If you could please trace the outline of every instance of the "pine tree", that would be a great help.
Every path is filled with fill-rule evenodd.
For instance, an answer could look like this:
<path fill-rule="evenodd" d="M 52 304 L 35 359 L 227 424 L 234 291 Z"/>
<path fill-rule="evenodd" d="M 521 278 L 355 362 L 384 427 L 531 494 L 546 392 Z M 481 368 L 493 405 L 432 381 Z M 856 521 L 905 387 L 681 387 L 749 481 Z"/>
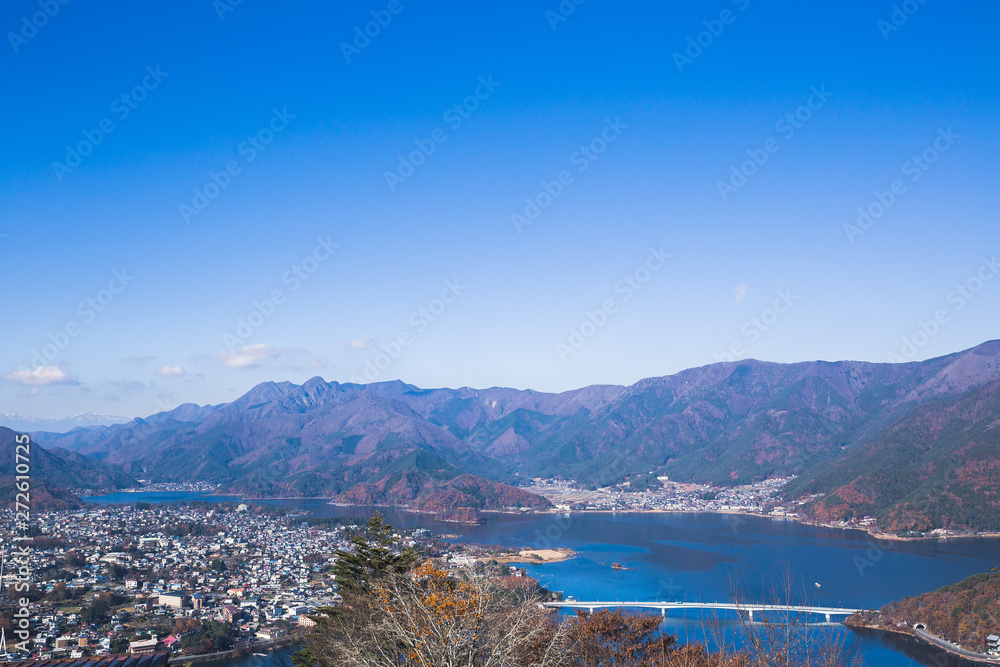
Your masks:
<path fill-rule="evenodd" d="M 371 584 L 391 574 L 402 574 L 410 570 L 418 563 L 419 555 L 410 547 L 397 552 L 392 548 L 395 541 L 392 536 L 393 530 L 380 512 L 376 511 L 369 520 L 367 535 L 357 535 L 350 538 L 354 551 L 337 550 L 337 561 L 333 568 L 339 590 L 344 596 L 366 592 Z"/>

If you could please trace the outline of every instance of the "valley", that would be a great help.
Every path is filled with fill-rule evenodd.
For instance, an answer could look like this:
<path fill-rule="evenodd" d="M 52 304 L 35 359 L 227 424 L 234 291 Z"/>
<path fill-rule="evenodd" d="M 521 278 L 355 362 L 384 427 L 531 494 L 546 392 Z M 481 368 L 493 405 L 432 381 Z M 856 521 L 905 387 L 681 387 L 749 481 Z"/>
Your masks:
<path fill-rule="evenodd" d="M 34 432 L 32 438 L 60 460 L 81 462 L 104 471 L 103 476 L 83 475 L 107 489 L 125 488 L 138 478 L 151 483 L 206 483 L 223 493 L 251 497 L 324 497 L 346 504 L 398 506 L 475 522 L 483 511 L 545 511 L 560 505 L 579 508 L 681 510 L 692 496 L 691 510 L 766 512 L 779 511 L 794 518 L 834 525 L 863 526 L 902 536 L 939 532 L 998 532 L 1000 463 L 1000 341 L 991 341 L 969 350 L 923 362 L 892 364 L 849 362 L 768 363 L 751 360 L 719 363 L 625 386 L 596 385 L 558 394 L 503 388 L 424 389 L 396 381 L 363 385 L 312 379 L 303 384 L 263 382 L 232 403 L 202 406 L 188 404 L 124 424 L 75 429 L 67 433 Z M 542 480 L 594 495 L 563 501 L 536 485 Z M 763 483 L 754 499 L 725 497 Z M 67 489 L 90 489 L 74 479 Z"/>

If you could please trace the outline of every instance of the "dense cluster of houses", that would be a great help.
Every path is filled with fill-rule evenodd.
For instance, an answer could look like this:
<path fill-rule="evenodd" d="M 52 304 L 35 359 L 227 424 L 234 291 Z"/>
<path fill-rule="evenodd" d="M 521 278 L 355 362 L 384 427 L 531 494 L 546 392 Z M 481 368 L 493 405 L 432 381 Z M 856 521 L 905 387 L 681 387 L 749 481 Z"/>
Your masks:
<path fill-rule="evenodd" d="M 730 487 L 716 487 L 700 484 L 677 483 L 662 475 L 648 488 L 638 489 L 629 480 L 619 485 L 592 490 L 584 488 L 574 480 L 562 480 L 534 478 L 527 489 L 551 500 L 557 511 L 581 510 L 602 511 L 656 511 L 769 513 L 774 505 L 773 494 L 793 478 L 774 478 L 750 484 Z M 776 516 L 798 517 L 790 510 L 779 507 Z"/>
<path fill-rule="evenodd" d="M 338 604 L 335 579 L 330 571 L 336 549 L 348 546 L 348 526 L 316 527 L 277 513 L 261 514 L 244 505 L 233 507 L 152 506 L 145 508 L 94 505 L 81 510 L 38 513 L 34 516 L 40 534 L 29 558 L 33 584 L 45 597 L 31 605 L 32 656 L 52 658 L 103 655 L 127 647 L 130 652 L 179 651 L 183 633 L 158 636 L 148 629 L 167 626 L 174 619 L 209 620 L 231 624 L 241 639 L 277 640 L 311 621 L 308 616 L 318 607 Z M 113 593 L 117 602 L 100 623 L 86 617 L 85 608 L 101 593 Z M 5 572 L 8 582 L 14 576 Z"/>

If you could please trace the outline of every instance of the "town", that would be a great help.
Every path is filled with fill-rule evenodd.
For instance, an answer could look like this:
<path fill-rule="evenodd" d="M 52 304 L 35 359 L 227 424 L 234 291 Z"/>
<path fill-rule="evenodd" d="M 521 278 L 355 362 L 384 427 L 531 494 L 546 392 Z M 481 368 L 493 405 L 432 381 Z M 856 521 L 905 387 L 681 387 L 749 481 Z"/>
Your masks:
<path fill-rule="evenodd" d="M 299 512 L 235 501 L 157 504 L 140 501 L 127 505 L 89 505 L 81 510 L 63 510 L 34 513 L 28 544 L 29 592 L 14 594 L 15 582 L 26 580 L 13 569 L 9 550 L 3 555 L 8 568 L 2 571 L 0 659 L 51 659 L 124 654 L 168 653 L 177 656 L 234 656 L 297 643 L 303 629 L 315 625 L 310 615 L 341 602 L 333 570 L 337 550 L 351 550 L 350 536 L 364 532 L 363 519 L 314 518 Z M 484 547 L 451 543 L 457 535 L 434 535 L 424 528 L 396 529 L 397 546 L 412 548 L 451 571 L 481 571 L 490 566 L 512 576 L 523 576 L 523 571 L 503 563 L 539 559 L 535 554 L 520 559 L 517 551 L 497 546 Z M 22 595 L 29 596 L 30 630 L 27 651 L 14 638 L 10 606 Z M 9 526 L 12 512 L 4 509 L 2 521 Z M 193 491 L 191 487 L 178 485 L 170 490 Z"/>
<path fill-rule="evenodd" d="M 751 484 L 728 487 L 716 487 L 704 484 L 682 483 L 672 481 L 665 477 L 657 477 L 642 487 L 629 480 L 617 485 L 593 489 L 582 488 L 575 480 L 536 479 L 524 489 L 545 497 L 553 503 L 556 511 L 615 511 L 698 512 L 757 514 L 796 519 L 800 516 L 792 507 L 784 506 L 777 495 L 778 491 L 795 477 L 773 478 Z M 802 505 L 808 498 L 795 504 Z"/>
<path fill-rule="evenodd" d="M 301 514 L 239 503 L 160 505 L 138 502 L 133 505 L 107 506 L 91 505 L 81 510 L 37 513 L 31 531 L 29 567 L 31 583 L 30 598 L 30 656 L 46 659 L 113 654 L 167 652 L 174 654 L 199 655 L 258 650 L 294 642 L 301 629 L 313 623 L 308 616 L 321 607 L 337 605 L 339 598 L 331 571 L 337 549 L 349 547 L 348 537 L 361 528 L 328 520 L 305 522 Z M 1 649 L 8 659 L 23 659 L 24 652 L 14 653 L 11 618 L 4 613 Z M 403 545 L 426 549 L 431 541 L 429 531 L 417 529 L 400 536 Z M 17 572 L 3 571 L 4 607 L 10 607 Z"/>
<path fill-rule="evenodd" d="M 146 485 L 133 491 L 190 493 L 189 500 L 158 504 L 137 500 L 117 505 L 89 504 L 79 510 L 52 510 L 33 514 L 27 541 L 17 542 L 26 558 L 8 549 L 4 554 L 0 628 L 0 659 L 53 659 L 128 654 L 168 654 L 179 660 L 235 657 L 299 643 L 305 629 L 316 624 L 311 616 L 341 603 L 334 571 L 338 551 L 352 551 L 351 537 L 364 533 L 364 519 L 343 517 L 317 518 L 299 509 L 282 508 L 211 494 L 219 488 L 205 484 Z M 779 520 L 802 520 L 797 509 L 807 499 L 783 503 L 778 492 L 791 478 L 775 478 L 742 486 L 720 487 L 650 478 L 589 490 L 572 480 L 534 479 L 523 487 L 552 501 L 550 513 L 563 515 L 579 512 L 712 512 L 738 523 L 748 514 Z M 577 554 L 542 541 L 532 548 L 466 544 L 455 534 L 434 534 L 424 528 L 395 528 L 397 547 L 410 547 L 448 571 L 458 574 L 484 574 L 511 577 L 550 600 L 561 600 L 561 592 L 544 590 L 517 565 L 564 560 Z M 872 517 L 837 523 L 842 528 L 878 529 Z M 24 622 L 8 609 L 28 606 L 29 641 L 23 642 Z M 13 512 L 4 509 L 4 524 L 11 525 Z"/>

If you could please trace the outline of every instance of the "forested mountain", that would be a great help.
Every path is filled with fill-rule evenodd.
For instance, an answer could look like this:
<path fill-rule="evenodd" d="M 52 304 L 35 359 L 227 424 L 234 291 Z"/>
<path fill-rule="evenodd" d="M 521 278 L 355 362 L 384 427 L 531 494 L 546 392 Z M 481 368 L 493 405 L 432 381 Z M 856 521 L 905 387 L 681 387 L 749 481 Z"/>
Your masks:
<path fill-rule="evenodd" d="M 1000 382 L 992 382 L 954 399 L 933 402 L 917 409 L 873 439 L 822 466 L 820 475 L 814 479 L 799 478 L 786 488 L 792 494 L 820 491 L 827 494 L 807 509 L 817 519 L 830 519 L 866 515 L 878 516 L 881 528 L 888 532 L 971 526 L 989 530 L 1000 530 Z"/>
<path fill-rule="evenodd" d="M 78 508 L 83 504 L 74 492 L 109 490 L 131 487 L 137 483 L 135 479 L 125 473 L 119 468 L 68 450 L 43 448 L 33 441 L 27 441 L 27 463 L 30 482 L 30 507 L 34 510 Z M 16 492 L 15 487 L 18 460 L 16 456 L 17 437 L 21 434 L 4 427 L 0 427 L 0 492 L 6 500 L 6 505 L 13 506 Z"/>
<path fill-rule="evenodd" d="M 991 436 L 989 415 L 997 406 L 987 400 L 1000 377 L 1000 340 L 970 350 L 923 362 L 892 364 L 845 362 L 766 363 L 752 360 L 717 364 L 623 386 L 598 385 L 556 394 L 501 388 L 423 389 L 397 381 L 365 385 L 336 383 L 314 378 L 303 384 L 263 383 L 232 403 L 216 406 L 186 406 L 128 423 L 46 438 L 45 446 L 64 447 L 121 467 L 132 476 L 161 481 L 202 480 L 221 484 L 228 490 L 255 495 L 330 495 L 349 501 L 486 508 L 511 505 L 536 506 L 545 502 L 507 485 L 538 476 L 557 476 L 598 487 L 652 471 L 682 481 L 740 484 L 777 475 L 799 475 L 792 493 L 839 493 L 812 506 L 819 516 L 871 511 L 889 516 L 891 506 L 912 501 L 886 488 L 868 500 L 850 491 L 878 481 L 854 481 L 861 461 L 890 463 L 893 456 L 910 456 L 906 447 L 930 447 L 909 441 L 925 431 L 914 424 L 942 404 L 980 389 L 976 410 L 953 413 L 976 418 L 977 428 L 946 428 L 951 455 L 938 457 L 930 488 L 954 485 L 958 503 L 993 503 L 982 486 L 991 470 L 963 468 L 965 454 L 979 458 L 981 451 L 961 445 L 964 438 Z M 930 525 L 954 519 L 977 521 L 976 512 L 942 513 L 929 517 Z M 926 473 L 915 469 L 914 480 Z"/>
<path fill-rule="evenodd" d="M 895 629 L 901 626 L 908 629 L 922 623 L 929 633 L 960 645 L 971 651 L 986 652 L 986 638 L 992 634 L 1000 634 L 1000 572 L 989 572 L 971 576 L 960 582 L 937 590 L 890 603 L 882 607 L 877 614 L 868 613 L 852 617 L 849 622 L 870 625 L 879 625 Z"/>

